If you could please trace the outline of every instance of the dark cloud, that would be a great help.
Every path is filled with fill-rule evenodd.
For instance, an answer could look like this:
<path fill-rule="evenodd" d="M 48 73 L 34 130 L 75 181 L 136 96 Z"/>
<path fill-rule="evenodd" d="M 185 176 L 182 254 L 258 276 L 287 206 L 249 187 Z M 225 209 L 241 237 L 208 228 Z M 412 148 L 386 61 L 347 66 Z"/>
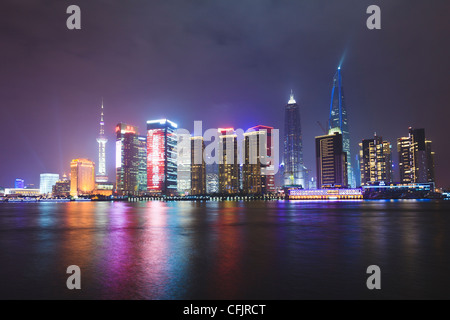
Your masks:
<path fill-rule="evenodd" d="M 204 127 L 232 126 L 246 128 L 260 123 L 282 128 L 284 107 L 291 87 L 302 107 L 302 119 L 306 165 L 314 170 L 314 136 L 322 133 L 315 121 L 327 122 L 331 82 L 334 70 L 344 57 L 343 72 L 354 154 L 359 140 L 372 136 L 374 131 L 395 144 L 396 138 L 407 134 L 408 126 L 424 127 L 437 155 L 437 173 L 440 184 L 450 185 L 450 171 L 445 164 L 450 155 L 447 139 L 449 88 L 449 0 L 419 1 L 298 1 L 277 0 L 203 1 L 97 1 L 1 1 L 0 36 L 1 44 L 0 96 L 1 120 L 0 185 L 9 186 L 17 176 L 37 184 L 39 173 L 67 171 L 70 158 L 89 157 L 96 160 L 96 141 L 99 105 L 103 96 L 110 141 L 107 146 L 110 176 L 113 176 L 113 126 L 120 121 L 138 125 L 144 131 L 146 119 L 167 117 L 192 130 L 193 120 L 204 120 Z M 366 7 L 376 3 L 382 8 L 382 30 L 370 31 L 365 27 Z M 82 31 L 69 31 L 66 27 L 66 7 L 71 4 L 80 5 L 82 12 Z"/>

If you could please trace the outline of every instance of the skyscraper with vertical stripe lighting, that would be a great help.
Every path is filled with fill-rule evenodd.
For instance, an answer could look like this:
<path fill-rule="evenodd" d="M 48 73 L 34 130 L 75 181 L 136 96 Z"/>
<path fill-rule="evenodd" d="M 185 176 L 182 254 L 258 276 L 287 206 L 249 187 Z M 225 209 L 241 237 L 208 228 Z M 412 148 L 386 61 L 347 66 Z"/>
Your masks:
<path fill-rule="evenodd" d="M 344 91 L 342 83 L 341 68 L 339 66 L 333 78 L 333 83 L 330 107 L 330 112 L 328 124 L 328 129 L 330 130 L 335 128 L 339 128 L 342 133 L 343 147 L 343 151 L 347 153 L 347 159 L 348 181 L 349 187 L 356 187 L 355 178 L 351 161 L 350 140 L 350 136 L 348 124 L 347 110 L 345 104 Z"/>

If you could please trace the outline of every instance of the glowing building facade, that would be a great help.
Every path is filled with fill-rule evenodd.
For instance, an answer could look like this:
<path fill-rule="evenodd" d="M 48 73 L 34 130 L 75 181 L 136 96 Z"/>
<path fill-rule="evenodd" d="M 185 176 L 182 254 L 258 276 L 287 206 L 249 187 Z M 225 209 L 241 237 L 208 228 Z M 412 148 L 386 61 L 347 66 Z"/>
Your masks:
<path fill-rule="evenodd" d="M 299 106 L 294 98 L 292 91 L 287 105 L 285 107 L 284 157 L 284 186 L 300 186 L 305 187 L 306 183 L 304 175 L 305 169 L 303 159 L 303 148 L 302 139 L 301 122 Z"/>
<path fill-rule="evenodd" d="M 261 194 L 274 193 L 275 191 L 274 176 L 274 164 L 270 162 L 269 158 L 272 154 L 272 137 L 273 127 L 259 125 L 249 129 L 244 135 L 244 161 L 242 169 L 243 193 L 250 194 Z"/>
<path fill-rule="evenodd" d="M 139 191 L 138 192 L 139 181 L 138 183 L 139 163 L 139 149 L 138 128 L 134 126 L 123 123 L 119 123 L 116 127 L 116 190 L 118 195 L 137 195 Z"/>
<path fill-rule="evenodd" d="M 138 156 L 139 160 L 138 171 L 138 190 L 140 194 L 145 194 L 147 191 L 147 137 L 145 136 L 138 136 Z"/>
<path fill-rule="evenodd" d="M 340 66 L 333 77 L 333 83 L 330 107 L 330 112 L 328 124 L 328 129 L 330 130 L 335 128 L 339 128 L 342 134 L 343 145 L 343 149 L 347 154 L 347 170 L 348 182 L 350 187 L 355 187 L 356 183 L 352 165 L 351 162 L 352 159 L 350 149 L 350 136 L 348 122 L 347 112 L 344 95 L 344 91 L 342 82 L 341 71 Z"/>
<path fill-rule="evenodd" d="M 98 157 L 99 160 L 98 165 L 98 172 L 96 176 L 96 181 L 99 182 L 107 182 L 108 178 L 106 174 L 106 144 L 108 140 L 107 139 L 105 135 L 104 126 L 104 111 L 103 102 L 102 100 L 101 111 L 100 124 L 100 128 L 99 135 L 97 139 L 98 145 L 98 149 L 99 154 Z"/>
<path fill-rule="evenodd" d="M 24 180 L 22 179 L 17 178 L 16 180 L 15 178 L 15 188 L 18 189 L 23 189 L 25 185 L 24 184 Z"/>
<path fill-rule="evenodd" d="M 147 191 L 151 194 L 168 195 L 175 195 L 177 192 L 177 138 L 175 132 L 178 124 L 166 119 L 155 120 L 147 121 Z"/>
<path fill-rule="evenodd" d="M 190 183 L 191 188 L 190 193 L 192 195 L 202 195 L 206 194 L 207 190 L 206 179 L 206 167 L 204 157 L 203 157 L 205 145 L 204 142 L 203 137 L 199 136 L 197 137 L 191 137 L 191 160 Z"/>
<path fill-rule="evenodd" d="M 187 133 L 178 133 L 177 136 L 177 190 L 178 194 L 182 195 L 186 195 L 191 193 L 191 138 L 190 134 L 186 132 Z"/>
<path fill-rule="evenodd" d="M 226 129 L 219 128 L 219 148 L 218 152 L 219 166 L 219 193 L 224 194 L 236 194 L 240 192 L 239 185 L 240 187 L 240 167 L 238 159 L 238 145 L 237 136 L 233 128 L 224 128 Z"/>
<path fill-rule="evenodd" d="M 82 195 L 87 195 L 91 194 L 95 189 L 95 163 L 89 160 L 80 158 L 72 160 L 70 165 L 71 169 L 70 196 L 76 197 Z"/>
<path fill-rule="evenodd" d="M 413 183 L 422 183 L 435 182 L 434 167 L 434 157 L 435 155 L 431 148 L 432 142 L 426 139 L 424 129 L 414 129 L 410 127 L 409 130 L 409 136 L 398 138 L 397 143 L 397 149 L 399 157 L 399 166 L 400 182 L 404 184 Z"/>
<path fill-rule="evenodd" d="M 392 171 L 392 147 L 390 143 L 386 141 L 383 141 L 382 137 L 376 135 L 371 139 L 365 139 L 359 144 L 360 148 L 360 161 L 361 183 L 362 186 L 373 184 L 377 182 L 384 182 L 385 184 L 389 184 L 393 182 Z"/>
<path fill-rule="evenodd" d="M 59 174 L 47 173 L 42 173 L 44 174 L 40 174 L 40 193 L 43 194 L 48 195 L 52 194 L 53 188 L 52 190 L 53 187 L 59 179 Z"/>

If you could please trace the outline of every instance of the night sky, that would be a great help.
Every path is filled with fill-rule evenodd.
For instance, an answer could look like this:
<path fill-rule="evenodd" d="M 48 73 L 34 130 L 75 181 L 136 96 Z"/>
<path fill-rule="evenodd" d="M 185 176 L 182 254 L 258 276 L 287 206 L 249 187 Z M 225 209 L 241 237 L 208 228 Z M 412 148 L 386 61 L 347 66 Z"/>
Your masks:
<path fill-rule="evenodd" d="M 438 186 L 450 186 L 449 146 L 450 90 L 450 0 L 421 1 L 279 0 L 145 0 L 31 1 L 1 0 L 0 5 L 0 137 L 0 186 L 12 187 L 16 177 L 39 186 L 39 174 L 44 172 L 69 173 L 69 163 L 72 158 L 86 157 L 98 162 L 96 138 L 99 130 L 99 110 L 103 96 L 107 136 L 107 166 L 110 180 L 114 180 L 114 127 L 119 121 L 137 125 L 144 135 L 147 119 L 167 118 L 192 131 L 194 120 L 203 120 L 203 129 L 221 127 L 247 128 L 261 123 L 283 129 L 284 109 L 292 88 L 301 109 L 305 165 L 315 173 L 314 137 L 323 133 L 316 121 L 325 126 L 328 118 L 332 80 L 336 68 L 342 61 L 342 73 L 347 105 L 353 155 L 357 153 L 359 140 L 372 137 L 375 132 L 392 143 L 395 152 L 397 138 L 408 134 L 408 126 L 424 128 L 436 154 L 436 174 Z M 382 30 L 368 30 L 366 8 L 373 3 L 381 7 Z M 81 7 L 81 30 L 68 30 L 66 9 L 71 3 Z"/>

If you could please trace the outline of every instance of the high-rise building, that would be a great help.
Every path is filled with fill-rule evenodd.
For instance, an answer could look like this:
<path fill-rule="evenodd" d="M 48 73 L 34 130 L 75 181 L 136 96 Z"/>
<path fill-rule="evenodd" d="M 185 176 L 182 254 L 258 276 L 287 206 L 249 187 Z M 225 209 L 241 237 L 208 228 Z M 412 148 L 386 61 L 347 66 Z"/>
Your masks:
<path fill-rule="evenodd" d="M 191 137 L 191 160 L 190 183 L 191 189 L 190 191 L 191 195 L 202 195 L 206 194 L 207 190 L 206 179 L 206 167 L 204 157 L 203 157 L 205 146 L 203 137 L 199 136 Z"/>
<path fill-rule="evenodd" d="M 211 156 L 207 156 L 208 162 L 207 164 L 206 162 L 206 192 L 209 194 L 214 194 L 219 192 L 219 164 L 211 160 Z"/>
<path fill-rule="evenodd" d="M 352 164 L 350 137 L 347 112 L 344 95 L 344 91 L 342 81 L 341 72 L 341 68 L 339 67 L 336 72 L 333 78 L 332 94 L 331 97 L 330 112 L 328 124 L 328 129 L 339 128 L 342 133 L 343 145 L 343 149 L 347 154 L 347 170 L 348 182 L 350 187 L 356 187 L 355 176 Z"/>
<path fill-rule="evenodd" d="M 425 129 L 414 129 L 410 127 L 408 137 L 402 137 L 397 139 L 397 148 L 399 156 L 399 170 L 401 183 L 422 183 L 433 182 L 435 181 L 434 170 L 434 152 L 432 152 L 431 147 L 432 142 L 425 138 Z"/>
<path fill-rule="evenodd" d="M 134 126 L 123 123 L 119 123 L 116 127 L 116 190 L 118 195 L 138 195 L 138 190 L 139 154 L 139 149 L 138 128 Z"/>
<path fill-rule="evenodd" d="M 16 190 L 17 188 L 22 189 L 24 188 L 24 180 L 22 179 L 17 178 L 16 180 L 15 178 L 15 186 Z"/>
<path fill-rule="evenodd" d="M 244 135 L 244 148 L 245 156 L 244 158 L 242 178 L 243 182 L 243 192 L 249 194 L 261 194 L 274 193 L 275 191 L 274 178 L 274 164 L 270 162 L 269 156 L 270 158 L 272 155 L 272 137 L 273 127 L 259 125 L 249 129 Z"/>
<path fill-rule="evenodd" d="M 191 191 L 191 137 L 189 133 L 178 133 L 177 136 L 177 190 L 178 194 L 182 195 L 189 194 Z"/>
<path fill-rule="evenodd" d="M 240 172 L 240 165 L 238 159 L 238 143 L 237 136 L 233 128 L 219 128 L 219 145 L 218 156 L 219 162 L 219 193 L 224 194 L 235 194 L 239 193 L 240 179 L 239 180 Z"/>
<path fill-rule="evenodd" d="M 73 159 L 70 165 L 71 169 L 71 173 L 70 196 L 76 197 L 82 195 L 87 195 L 91 194 L 95 189 L 95 163 L 89 160 L 81 158 L 82 159 Z"/>
<path fill-rule="evenodd" d="M 149 193 L 169 196 L 177 194 L 177 139 L 175 131 L 178 124 L 166 119 L 155 120 L 147 121 L 147 189 Z"/>
<path fill-rule="evenodd" d="M 70 194 L 71 181 L 69 180 L 61 180 L 56 182 L 52 189 L 52 196 L 63 197 L 68 197 Z"/>
<path fill-rule="evenodd" d="M 301 124 L 301 122 L 299 106 L 294 98 L 292 91 L 291 92 L 290 98 L 285 108 L 284 156 L 284 186 L 300 186 L 305 187 L 306 183 L 304 175 L 303 150 Z"/>
<path fill-rule="evenodd" d="M 51 194 L 53 189 L 52 190 L 53 187 L 59 179 L 59 174 L 47 173 L 42 173 L 44 174 L 40 174 L 40 193 L 43 194 Z"/>
<path fill-rule="evenodd" d="M 328 135 L 319 136 L 315 138 L 316 146 L 316 158 L 317 180 L 317 189 L 330 188 L 344 188 L 348 187 L 347 170 L 347 154 L 343 149 L 343 136 L 338 128 L 330 130 Z"/>
<path fill-rule="evenodd" d="M 375 134 L 374 138 L 370 139 L 365 139 L 359 144 L 360 148 L 360 167 L 361 185 L 363 186 L 375 183 L 376 182 L 383 182 L 388 184 L 393 182 L 392 175 L 392 148 L 391 144 Z"/>
<path fill-rule="evenodd" d="M 103 102 L 102 100 L 101 111 L 100 124 L 100 128 L 99 135 L 97 139 L 99 150 L 98 148 L 99 153 L 98 158 L 99 158 L 98 167 L 98 172 L 96 176 L 96 182 L 107 182 L 108 178 L 106 172 L 106 144 L 108 140 L 105 135 L 104 126 L 104 121 Z"/>
<path fill-rule="evenodd" d="M 138 155 L 139 159 L 138 172 L 138 190 L 140 194 L 145 194 L 147 191 L 147 137 L 145 136 L 138 136 Z"/>

